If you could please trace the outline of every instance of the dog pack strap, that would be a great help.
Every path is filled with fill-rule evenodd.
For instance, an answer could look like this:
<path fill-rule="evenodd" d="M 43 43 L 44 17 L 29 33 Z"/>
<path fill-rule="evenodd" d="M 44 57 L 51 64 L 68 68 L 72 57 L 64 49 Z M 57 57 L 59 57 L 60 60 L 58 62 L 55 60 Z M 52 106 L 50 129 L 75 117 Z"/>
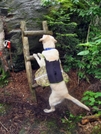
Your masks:
<path fill-rule="evenodd" d="M 46 62 L 46 69 L 48 77 L 50 83 L 58 83 L 64 80 L 63 79 L 63 78 L 60 66 L 59 59 L 57 62 L 56 60 L 54 61 L 48 62 L 50 61 L 45 60 Z"/>

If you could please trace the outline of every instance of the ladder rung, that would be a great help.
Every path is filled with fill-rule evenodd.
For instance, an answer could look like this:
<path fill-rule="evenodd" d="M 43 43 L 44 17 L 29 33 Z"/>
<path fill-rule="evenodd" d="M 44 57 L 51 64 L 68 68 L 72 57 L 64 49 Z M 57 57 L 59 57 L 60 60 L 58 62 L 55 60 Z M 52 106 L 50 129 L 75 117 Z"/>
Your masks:
<path fill-rule="evenodd" d="M 25 57 L 27 61 L 34 60 L 34 56 L 32 55 L 28 56 Z"/>
<path fill-rule="evenodd" d="M 24 35 L 24 36 L 28 36 L 39 35 L 47 34 L 52 35 L 53 34 L 52 31 L 49 31 L 39 30 L 37 31 L 23 31 Z"/>
<path fill-rule="evenodd" d="M 32 85 L 33 90 L 34 89 L 38 87 L 39 87 L 39 85 L 35 83 L 35 84 Z"/>

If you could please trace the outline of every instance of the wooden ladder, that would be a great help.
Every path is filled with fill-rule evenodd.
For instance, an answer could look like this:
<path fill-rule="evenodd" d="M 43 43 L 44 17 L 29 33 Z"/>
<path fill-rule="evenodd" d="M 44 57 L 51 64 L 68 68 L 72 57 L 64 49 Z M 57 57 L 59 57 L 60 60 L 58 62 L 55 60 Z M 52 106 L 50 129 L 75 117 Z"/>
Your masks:
<path fill-rule="evenodd" d="M 29 86 L 29 88 L 33 96 L 33 100 L 35 101 L 37 100 L 36 95 L 36 94 L 35 90 L 32 89 L 34 89 L 39 86 L 35 83 L 34 85 L 33 83 L 32 68 L 31 64 L 31 60 L 35 60 L 34 59 L 33 55 L 30 55 L 29 47 L 28 36 L 33 36 L 46 34 L 51 35 L 53 34 L 52 31 L 50 31 L 48 30 L 47 21 L 44 21 L 42 22 L 43 30 L 33 31 L 27 31 L 26 23 L 25 21 L 21 21 L 20 28 L 21 28 L 22 36 L 23 50 L 25 65 L 27 77 Z"/>

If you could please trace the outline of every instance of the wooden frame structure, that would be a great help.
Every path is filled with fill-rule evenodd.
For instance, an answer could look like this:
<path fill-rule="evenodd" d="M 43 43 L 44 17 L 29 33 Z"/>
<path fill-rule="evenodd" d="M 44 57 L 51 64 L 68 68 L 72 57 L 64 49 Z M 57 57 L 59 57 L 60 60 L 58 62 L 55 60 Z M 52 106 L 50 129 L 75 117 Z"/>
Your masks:
<path fill-rule="evenodd" d="M 30 54 L 29 47 L 28 36 L 40 35 L 47 34 L 52 35 L 53 34 L 52 31 L 50 31 L 48 30 L 47 21 L 44 21 L 42 22 L 43 30 L 33 31 L 27 31 L 26 22 L 25 21 L 21 21 L 21 25 L 20 26 L 22 34 L 22 39 L 23 47 L 23 51 L 25 63 L 26 72 L 29 86 L 31 92 L 33 96 L 34 101 L 36 101 L 36 95 L 35 90 L 32 89 L 35 88 L 39 85 L 35 84 L 33 84 L 32 68 L 31 64 L 31 60 L 34 60 L 34 57 L 31 55 Z"/>

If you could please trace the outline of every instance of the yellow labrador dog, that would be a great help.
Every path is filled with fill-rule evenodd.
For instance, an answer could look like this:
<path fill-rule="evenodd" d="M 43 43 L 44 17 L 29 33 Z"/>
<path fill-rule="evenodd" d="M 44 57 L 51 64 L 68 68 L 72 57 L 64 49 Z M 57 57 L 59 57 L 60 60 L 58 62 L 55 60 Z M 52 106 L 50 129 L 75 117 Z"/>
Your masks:
<path fill-rule="evenodd" d="M 50 95 L 49 100 L 50 109 L 44 109 L 45 114 L 46 113 L 49 113 L 55 111 L 55 106 L 60 103 L 65 99 L 71 100 L 73 102 L 79 106 L 89 111 L 91 110 L 85 105 L 75 98 L 71 96 L 68 92 L 68 90 L 65 82 L 62 78 L 61 74 L 61 70 L 60 72 L 59 69 L 61 67 L 58 67 L 60 63 L 59 57 L 59 53 L 57 49 L 55 49 L 55 43 L 57 42 L 54 38 L 53 36 L 47 35 L 43 35 L 43 37 L 38 41 L 42 41 L 43 47 L 44 49 L 41 55 L 40 53 L 37 54 L 33 54 L 34 57 L 38 63 L 40 67 L 44 66 L 50 69 L 46 69 L 49 74 L 48 76 L 50 84 L 50 87 L 52 91 Z M 53 73 L 53 76 L 50 75 Z M 59 71 L 59 75 L 58 73 Z M 54 78 L 55 76 L 55 80 Z"/>

